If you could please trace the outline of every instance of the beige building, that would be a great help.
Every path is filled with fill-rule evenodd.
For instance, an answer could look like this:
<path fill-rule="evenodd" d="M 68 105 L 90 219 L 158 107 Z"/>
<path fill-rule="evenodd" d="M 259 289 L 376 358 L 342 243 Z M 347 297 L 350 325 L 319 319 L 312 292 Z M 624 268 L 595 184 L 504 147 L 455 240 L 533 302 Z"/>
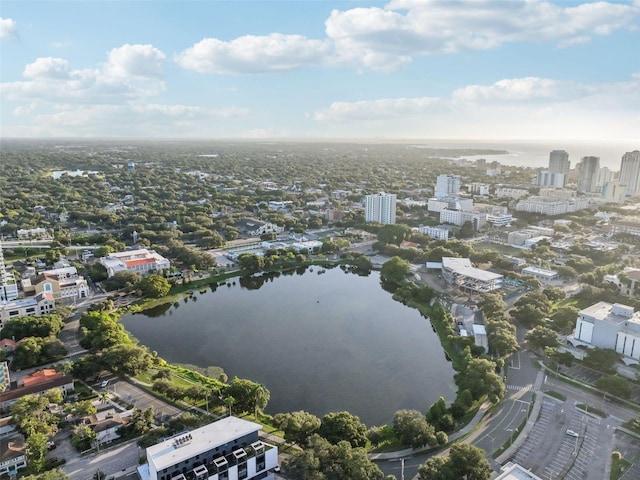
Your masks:
<path fill-rule="evenodd" d="M 75 267 L 65 267 L 52 270 L 44 271 L 34 277 L 26 278 L 22 280 L 22 286 L 23 290 L 26 295 L 38 295 L 42 293 L 52 294 L 55 300 L 70 299 L 77 299 L 88 298 L 89 290 L 86 279 L 78 274 Z"/>

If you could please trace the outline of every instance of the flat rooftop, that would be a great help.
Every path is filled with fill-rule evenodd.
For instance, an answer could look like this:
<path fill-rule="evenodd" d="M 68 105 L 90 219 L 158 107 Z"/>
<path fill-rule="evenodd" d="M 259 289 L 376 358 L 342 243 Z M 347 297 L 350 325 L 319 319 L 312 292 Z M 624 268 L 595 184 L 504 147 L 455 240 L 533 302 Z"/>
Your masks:
<path fill-rule="evenodd" d="M 469 258 L 442 257 L 442 267 L 448 269 L 458 274 L 478 280 L 488 282 L 503 278 L 503 276 L 499 274 L 476 268 L 472 266 Z"/>
<path fill-rule="evenodd" d="M 157 471 L 164 469 L 191 458 L 241 437 L 261 430 L 262 425 L 231 416 L 219 420 L 187 433 L 180 434 L 146 449 L 148 463 L 153 463 Z M 176 448 L 174 444 L 176 439 L 183 438 L 189 434 L 191 438 Z"/>
<path fill-rule="evenodd" d="M 615 307 L 617 306 L 629 309 L 632 308 L 624 305 L 613 304 L 602 301 L 580 311 L 578 315 L 589 317 L 599 321 L 608 322 L 616 325 L 625 322 L 640 323 L 640 312 L 633 313 L 631 317 L 613 313 Z"/>

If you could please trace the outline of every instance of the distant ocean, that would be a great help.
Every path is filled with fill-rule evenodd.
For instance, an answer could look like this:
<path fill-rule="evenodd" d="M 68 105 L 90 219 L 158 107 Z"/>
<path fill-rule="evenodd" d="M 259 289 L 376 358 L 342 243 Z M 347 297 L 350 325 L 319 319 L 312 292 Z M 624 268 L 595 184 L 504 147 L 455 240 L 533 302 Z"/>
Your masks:
<path fill-rule="evenodd" d="M 600 157 L 600 167 L 607 167 L 613 171 L 619 171 L 622 156 L 627 152 L 640 149 L 640 139 L 635 142 L 624 140 L 617 142 L 599 143 L 579 142 L 575 141 L 567 142 L 547 140 L 543 141 L 489 140 L 432 140 L 416 141 L 413 145 L 417 147 L 434 148 L 482 148 L 508 151 L 510 153 L 503 155 L 490 155 L 468 156 L 462 157 L 473 161 L 478 158 L 485 158 L 489 161 L 497 160 L 502 164 L 522 167 L 526 166 L 536 168 L 548 166 L 549 154 L 552 150 L 565 150 L 568 154 L 573 169 L 583 156 L 593 156 Z"/>

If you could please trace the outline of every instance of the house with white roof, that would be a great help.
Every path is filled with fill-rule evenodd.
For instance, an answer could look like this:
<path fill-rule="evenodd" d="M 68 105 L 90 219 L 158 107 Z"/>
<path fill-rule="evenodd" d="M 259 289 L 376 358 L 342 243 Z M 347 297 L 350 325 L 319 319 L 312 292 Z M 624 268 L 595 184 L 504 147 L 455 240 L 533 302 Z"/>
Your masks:
<path fill-rule="evenodd" d="M 462 289 L 482 293 L 487 293 L 502 288 L 503 276 L 499 274 L 473 267 L 469 258 L 442 257 L 442 276 L 448 284 L 457 286 Z"/>

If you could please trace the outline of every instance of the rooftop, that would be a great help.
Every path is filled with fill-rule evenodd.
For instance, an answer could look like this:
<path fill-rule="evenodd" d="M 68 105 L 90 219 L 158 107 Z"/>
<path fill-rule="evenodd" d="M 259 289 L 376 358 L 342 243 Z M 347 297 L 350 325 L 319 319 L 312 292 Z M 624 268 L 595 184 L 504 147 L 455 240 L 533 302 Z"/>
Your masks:
<path fill-rule="evenodd" d="M 580 311 L 578 315 L 600 321 L 611 323 L 616 325 L 626 322 L 631 322 L 640 324 L 640 312 L 634 312 L 634 308 L 620 304 L 613 304 L 602 301 Z"/>
<path fill-rule="evenodd" d="M 499 274 L 473 267 L 469 258 L 442 257 L 442 267 L 451 270 L 458 274 L 473 278 L 478 280 L 487 282 L 496 280 L 502 278 L 503 276 Z"/>
<path fill-rule="evenodd" d="M 192 431 L 187 434 L 183 434 L 147 448 L 147 456 L 149 463 L 153 463 L 157 471 L 166 468 L 227 443 L 233 440 L 261 430 L 262 425 L 231 416 L 222 419 Z M 188 438 L 188 440 L 176 447 L 175 441 L 182 438 Z"/>

